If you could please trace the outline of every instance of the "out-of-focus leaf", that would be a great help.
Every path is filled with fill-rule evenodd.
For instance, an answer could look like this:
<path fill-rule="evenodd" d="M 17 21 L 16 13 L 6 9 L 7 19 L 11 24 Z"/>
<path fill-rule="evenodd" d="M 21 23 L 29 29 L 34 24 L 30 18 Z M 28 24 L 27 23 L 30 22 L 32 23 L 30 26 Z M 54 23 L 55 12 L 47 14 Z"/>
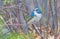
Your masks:
<path fill-rule="evenodd" d="M 6 3 L 14 3 L 14 0 L 3 0 L 3 4 L 6 5 Z"/>

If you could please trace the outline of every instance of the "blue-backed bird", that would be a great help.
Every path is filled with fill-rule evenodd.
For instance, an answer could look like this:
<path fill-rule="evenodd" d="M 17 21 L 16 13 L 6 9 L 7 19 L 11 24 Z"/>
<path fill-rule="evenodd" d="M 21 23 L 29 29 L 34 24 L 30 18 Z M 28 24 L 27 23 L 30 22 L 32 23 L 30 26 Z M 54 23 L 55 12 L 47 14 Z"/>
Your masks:
<path fill-rule="evenodd" d="M 42 11 L 37 7 L 32 11 L 31 15 L 31 19 L 26 23 L 29 24 L 35 22 L 37 22 L 41 19 L 42 15 Z"/>
<path fill-rule="evenodd" d="M 24 27 L 24 32 L 28 32 L 29 25 L 32 23 L 33 24 L 35 22 L 39 22 L 40 18 L 41 20 L 42 15 L 42 11 L 37 7 L 35 8 L 34 9 L 31 14 L 31 18 L 29 19 L 25 28 Z"/>

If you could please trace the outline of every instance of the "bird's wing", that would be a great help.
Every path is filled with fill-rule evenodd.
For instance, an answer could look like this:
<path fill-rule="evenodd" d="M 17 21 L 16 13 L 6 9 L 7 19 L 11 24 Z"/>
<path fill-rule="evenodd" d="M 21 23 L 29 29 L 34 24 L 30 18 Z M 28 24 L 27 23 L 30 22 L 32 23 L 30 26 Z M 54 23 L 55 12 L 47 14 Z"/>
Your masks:
<path fill-rule="evenodd" d="M 29 24 L 35 21 L 36 18 L 37 20 L 37 17 L 33 17 L 32 19 L 27 22 L 27 24 Z"/>

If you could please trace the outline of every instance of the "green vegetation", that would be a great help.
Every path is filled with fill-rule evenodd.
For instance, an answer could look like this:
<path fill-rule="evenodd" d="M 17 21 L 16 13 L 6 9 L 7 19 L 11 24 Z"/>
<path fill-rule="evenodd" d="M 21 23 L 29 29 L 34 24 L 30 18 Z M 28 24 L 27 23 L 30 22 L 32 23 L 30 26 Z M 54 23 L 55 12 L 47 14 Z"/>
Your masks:
<path fill-rule="evenodd" d="M 3 21 L 0 17 L 0 25 L 3 25 Z"/>
<path fill-rule="evenodd" d="M 0 39 L 33 39 L 32 34 L 33 33 L 26 34 L 22 33 L 24 34 L 12 33 L 14 32 L 9 32 L 4 35 L 3 32 L 5 32 L 5 29 L 3 28 L 4 26 L 3 27 L 4 21 L 3 20 L 5 19 L 2 19 L 4 15 L 3 16 L 2 12 L 0 12 Z M 28 18 L 28 16 L 25 17 Z"/>
<path fill-rule="evenodd" d="M 3 4 L 6 5 L 8 3 L 14 3 L 14 0 L 3 0 Z"/>
<path fill-rule="evenodd" d="M 33 38 L 31 33 L 26 35 L 27 34 L 21 34 L 10 32 L 9 35 L 6 36 L 6 34 L 4 38 L 4 34 L 2 37 L 0 34 L 0 39 L 4 39 L 2 38 L 7 39 L 33 39 Z"/>
<path fill-rule="evenodd" d="M 2 28 L 4 23 L 2 19 L 2 17 L 0 17 L 0 30 Z"/>
<path fill-rule="evenodd" d="M 30 19 L 29 16 L 25 16 L 26 21 L 28 21 Z"/>

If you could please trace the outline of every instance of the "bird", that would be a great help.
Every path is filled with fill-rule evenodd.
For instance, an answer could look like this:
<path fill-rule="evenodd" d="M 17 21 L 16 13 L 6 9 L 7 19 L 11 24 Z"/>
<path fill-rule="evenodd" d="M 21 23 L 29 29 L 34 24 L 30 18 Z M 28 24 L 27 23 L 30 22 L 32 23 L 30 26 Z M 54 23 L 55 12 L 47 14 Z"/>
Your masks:
<path fill-rule="evenodd" d="M 38 8 L 40 7 L 35 7 L 31 13 L 30 17 L 31 15 L 31 17 L 27 22 L 27 24 L 25 28 L 24 29 L 25 32 L 28 32 L 29 25 L 32 23 L 33 24 L 35 22 L 39 22 L 39 21 L 42 17 L 42 11 Z"/>
<path fill-rule="evenodd" d="M 30 20 L 26 23 L 29 24 L 35 22 L 39 22 L 39 21 L 42 17 L 42 12 L 38 7 L 34 7 L 36 8 L 32 11 Z"/>

